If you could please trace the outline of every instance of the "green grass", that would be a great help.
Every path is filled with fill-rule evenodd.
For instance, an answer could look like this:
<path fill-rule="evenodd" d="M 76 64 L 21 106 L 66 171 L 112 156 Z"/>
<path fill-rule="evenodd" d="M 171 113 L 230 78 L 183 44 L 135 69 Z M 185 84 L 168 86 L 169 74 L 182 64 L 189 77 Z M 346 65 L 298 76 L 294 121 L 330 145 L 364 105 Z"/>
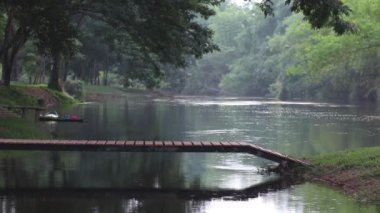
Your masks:
<path fill-rule="evenodd" d="M 376 171 L 380 172 L 380 147 L 371 147 L 369 148 L 365 148 L 354 150 L 345 151 L 336 153 L 319 156 L 312 158 L 312 162 L 315 166 L 319 167 L 321 166 L 325 168 L 333 168 L 337 170 L 358 169 L 373 169 Z"/>
<path fill-rule="evenodd" d="M 13 118 L 11 119 L 0 119 L 0 138 L 17 138 L 38 139 L 50 139 L 51 137 L 49 133 L 45 131 L 41 128 L 33 121 L 23 119 Z"/>
<path fill-rule="evenodd" d="M 18 89 L 20 87 L 8 87 L 0 86 L 0 104 L 5 105 L 35 105 L 36 101 L 36 99 L 35 98 L 25 94 Z"/>
<path fill-rule="evenodd" d="M 117 87 L 106 86 L 98 85 L 92 85 L 86 84 L 84 88 L 86 94 L 91 93 L 110 94 L 114 94 L 119 95 L 128 93 L 131 94 L 143 94 L 147 92 L 145 90 L 137 89 L 128 89 Z"/>
<path fill-rule="evenodd" d="M 48 91 L 53 97 L 57 99 L 60 106 L 61 107 L 65 107 L 70 106 L 74 104 L 78 104 L 80 101 L 77 100 L 64 93 L 49 89 L 45 86 L 44 87 L 40 87 Z"/>
<path fill-rule="evenodd" d="M 30 96 L 23 92 L 23 90 L 26 90 L 31 87 L 37 87 L 47 91 L 51 96 L 58 100 L 58 102 L 61 108 L 62 107 L 69 106 L 74 104 L 79 103 L 79 101 L 74 99 L 66 94 L 56 91 L 47 88 L 47 86 L 42 84 L 43 85 L 13 85 L 9 87 L 0 86 L 0 104 L 5 105 L 24 105 L 33 106 L 37 104 L 37 98 L 35 97 Z"/>
<path fill-rule="evenodd" d="M 78 101 L 60 92 L 51 90 L 46 87 L 46 85 L 13 85 L 9 87 L 0 86 L 0 105 L 9 105 L 36 106 L 38 98 L 27 94 L 23 91 L 27 90 L 32 87 L 37 87 L 48 92 L 51 96 L 55 98 L 59 104 L 59 107 L 63 108 L 74 104 L 79 102 Z M 0 119 L 0 138 L 33 138 L 40 139 L 50 138 L 50 134 L 43 130 L 39 124 L 34 121 L 34 116 L 32 119 L 28 118 L 22 119 L 14 118 Z"/>
<path fill-rule="evenodd" d="M 90 85 L 86 84 L 85 87 L 85 93 L 93 93 L 110 94 L 119 94 L 123 92 L 119 88 L 107 86 L 95 85 Z"/>
<path fill-rule="evenodd" d="M 332 178 L 333 184 L 337 185 L 357 199 L 367 202 L 380 203 L 380 147 L 372 147 L 368 148 L 364 148 L 340 152 L 315 157 L 311 159 L 314 168 L 308 176 L 321 178 L 328 177 Z M 347 189 L 352 189 L 348 191 Z"/>

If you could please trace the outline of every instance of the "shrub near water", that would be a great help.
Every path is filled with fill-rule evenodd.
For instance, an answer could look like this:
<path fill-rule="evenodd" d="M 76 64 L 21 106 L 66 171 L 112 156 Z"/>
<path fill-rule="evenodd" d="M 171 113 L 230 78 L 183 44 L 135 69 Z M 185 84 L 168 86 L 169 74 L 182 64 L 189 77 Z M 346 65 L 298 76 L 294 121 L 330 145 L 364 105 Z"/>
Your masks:
<path fill-rule="evenodd" d="M 75 98 L 79 99 L 83 99 L 84 95 L 84 83 L 83 81 L 75 80 L 67 80 L 65 83 L 64 87 L 66 92 L 71 95 Z"/>

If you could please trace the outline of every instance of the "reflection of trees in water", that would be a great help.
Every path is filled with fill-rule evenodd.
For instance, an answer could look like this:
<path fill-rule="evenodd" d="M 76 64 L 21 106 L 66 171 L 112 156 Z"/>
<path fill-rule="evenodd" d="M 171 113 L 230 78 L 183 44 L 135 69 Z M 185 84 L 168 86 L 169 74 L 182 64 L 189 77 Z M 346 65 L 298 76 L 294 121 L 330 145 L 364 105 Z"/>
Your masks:
<path fill-rule="evenodd" d="M 267 192 L 269 189 L 272 191 L 279 188 L 288 187 L 288 182 L 280 180 L 274 180 L 271 182 L 264 183 L 242 190 L 205 190 L 164 189 L 141 189 L 137 188 L 133 189 L 122 189 L 118 188 L 112 189 L 36 189 L 16 189 L 12 191 L 0 191 L 0 195 L 6 195 L 2 201 L 4 207 L 10 208 L 3 208 L 4 212 L 64 212 L 125 212 L 166 212 L 170 213 L 187 212 L 197 212 L 205 207 L 205 203 L 217 199 L 222 199 L 246 201 L 250 198 L 257 197 L 259 193 Z M 15 207 L 13 211 L 11 206 Z"/>
<path fill-rule="evenodd" d="M 55 121 L 48 121 L 44 122 L 45 124 L 45 126 L 47 130 L 51 135 L 53 139 L 59 138 L 58 137 L 57 127 L 58 123 Z"/>
<path fill-rule="evenodd" d="M 7 158 L 3 159 L 5 177 L 10 176 L 16 177 L 3 184 L 6 186 L 15 187 L 19 186 L 24 187 L 116 187 L 129 187 L 133 186 L 150 187 L 184 186 L 184 175 L 181 168 L 182 158 L 180 154 L 166 153 L 143 153 L 85 152 L 81 153 L 77 152 L 40 152 L 40 154 L 32 155 L 31 157 L 19 158 Z"/>
<path fill-rule="evenodd" d="M 148 187 L 148 188 L 173 186 L 184 186 L 184 178 L 181 172 L 181 156 L 176 154 L 160 153 L 151 154 L 147 153 L 95 153 L 85 152 L 81 153 L 75 152 L 42 152 L 39 154 L 30 156 L 23 158 L 4 158 L 2 162 L 3 166 L 2 170 L 4 179 L 3 184 L 3 188 L 63 188 L 95 188 L 110 187 L 115 188 L 136 187 Z M 47 195 L 42 200 L 38 201 L 32 197 L 18 198 L 9 201 L 15 202 L 17 212 L 23 212 L 29 210 L 28 212 L 44 212 L 40 210 L 44 210 L 49 209 L 55 212 L 94 212 L 134 212 L 143 204 L 145 209 L 157 210 L 157 205 L 165 205 L 157 201 L 148 200 L 143 202 L 134 202 L 124 199 L 110 199 L 104 198 L 96 200 L 92 202 L 85 198 L 81 198 L 77 200 L 69 198 L 51 198 Z M 182 201 L 177 204 L 171 204 L 171 208 L 179 210 L 185 209 L 185 205 Z"/>

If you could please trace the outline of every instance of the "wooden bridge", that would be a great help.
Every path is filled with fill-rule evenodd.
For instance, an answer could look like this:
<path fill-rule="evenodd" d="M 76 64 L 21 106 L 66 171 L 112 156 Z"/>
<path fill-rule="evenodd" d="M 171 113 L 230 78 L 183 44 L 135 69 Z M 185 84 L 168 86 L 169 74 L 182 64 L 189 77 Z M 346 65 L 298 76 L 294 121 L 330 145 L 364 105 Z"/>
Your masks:
<path fill-rule="evenodd" d="M 247 142 L 222 142 L 200 141 L 127 141 L 121 140 L 115 141 L 111 140 L 107 141 L 83 140 L 41 140 L 19 139 L 0 139 L 0 150 L 40 150 L 63 151 L 110 151 L 133 152 L 192 152 L 211 153 L 215 152 L 230 153 L 245 153 L 252 154 L 259 157 L 279 163 L 283 166 L 290 167 L 299 165 L 304 166 L 308 166 L 309 164 L 303 161 L 258 146 Z"/>

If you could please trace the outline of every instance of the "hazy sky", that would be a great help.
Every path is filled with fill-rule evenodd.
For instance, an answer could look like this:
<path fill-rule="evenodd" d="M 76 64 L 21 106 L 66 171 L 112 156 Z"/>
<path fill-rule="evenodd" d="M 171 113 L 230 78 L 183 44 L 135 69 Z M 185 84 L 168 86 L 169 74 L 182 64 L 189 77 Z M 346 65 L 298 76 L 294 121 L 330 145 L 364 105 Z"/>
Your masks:
<path fill-rule="evenodd" d="M 249 1 L 239 0 L 230 0 L 231 2 L 241 6 L 242 5 L 243 5 Z M 258 2 L 262 0 L 260 0 L 249 0 L 252 2 Z"/>
<path fill-rule="evenodd" d="M 230 0 L 231 2 L 236 4 L 239 5 L 243 5 L 247 2 L 246 1 L 242 0 Z"/>

